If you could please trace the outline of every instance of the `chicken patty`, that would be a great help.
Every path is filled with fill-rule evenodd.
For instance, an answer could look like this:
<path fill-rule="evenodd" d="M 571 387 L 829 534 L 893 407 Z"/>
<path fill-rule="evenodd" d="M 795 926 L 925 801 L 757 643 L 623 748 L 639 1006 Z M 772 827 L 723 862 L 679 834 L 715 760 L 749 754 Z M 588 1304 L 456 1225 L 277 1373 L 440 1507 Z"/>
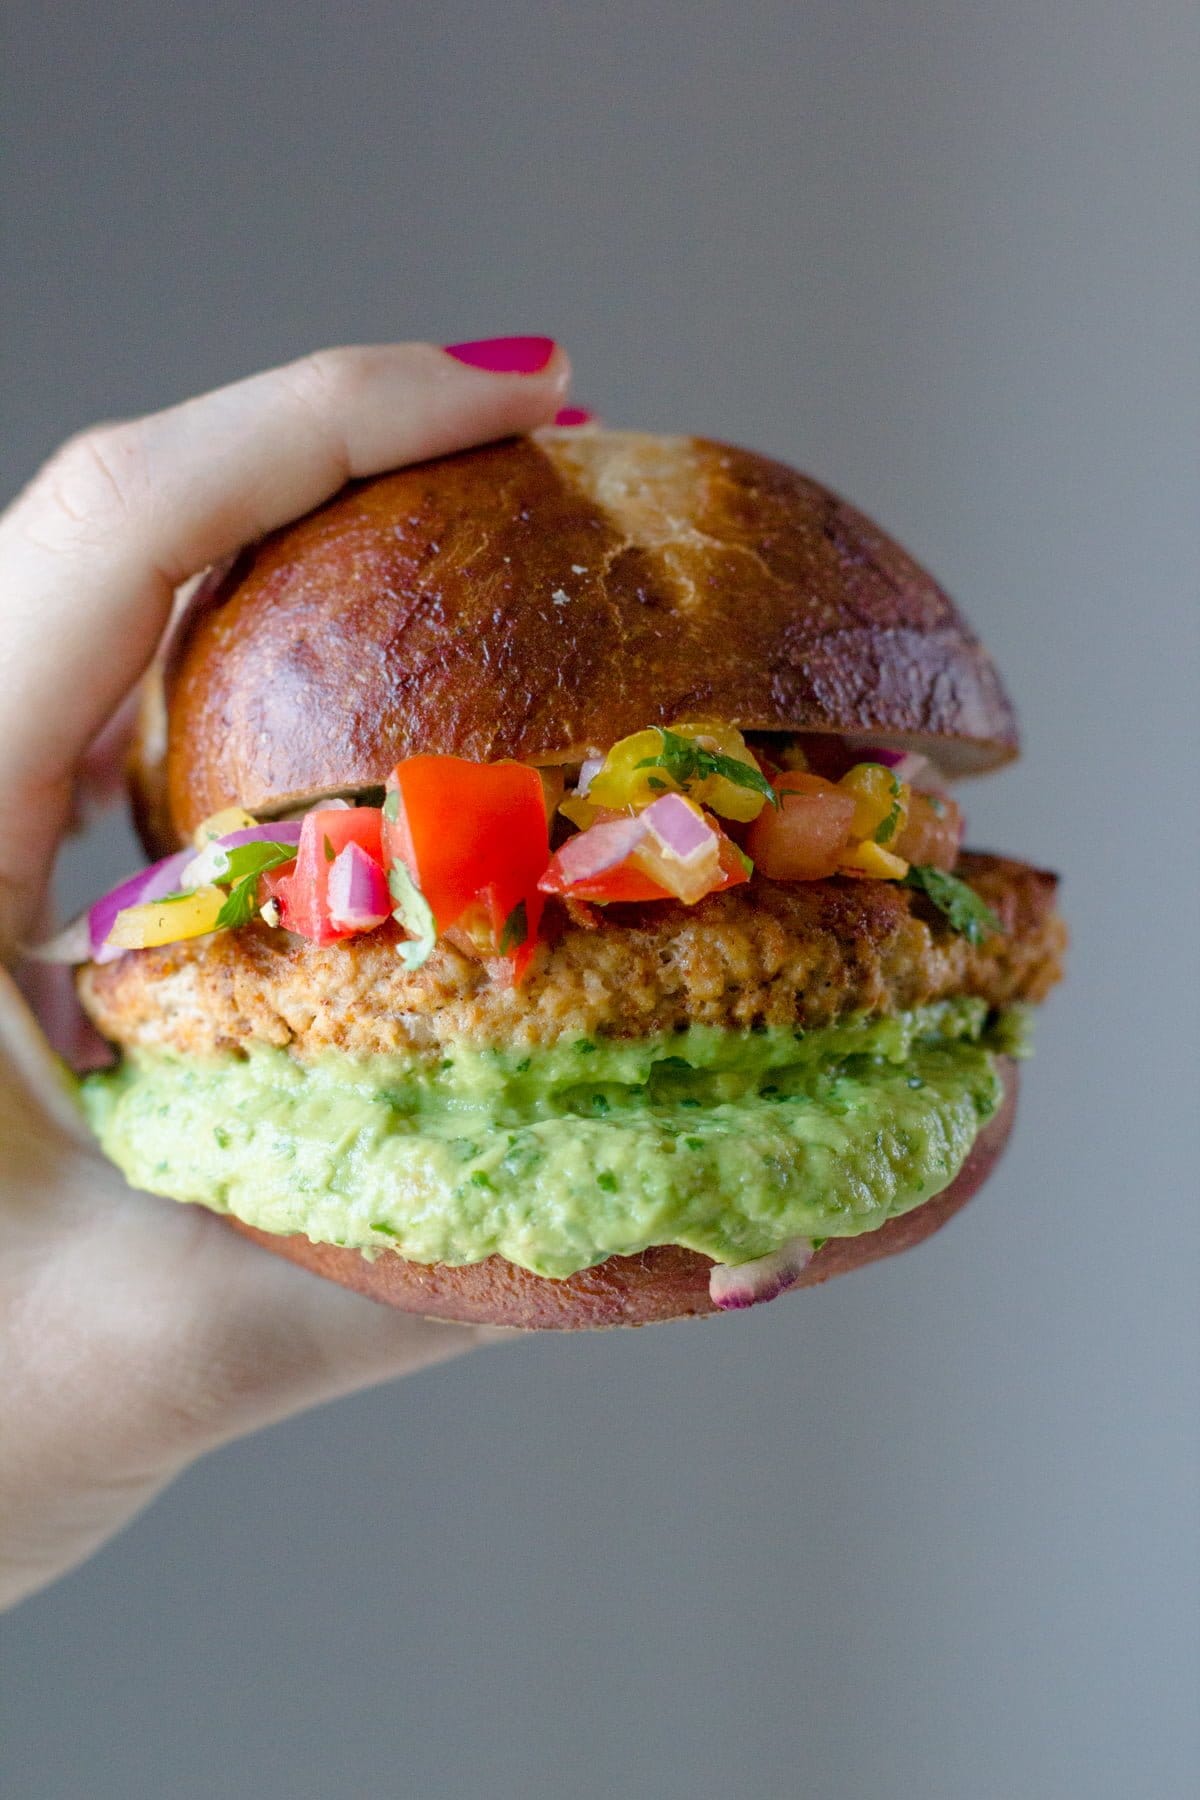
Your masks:
<path fill-rule="evenodd" d="M 434 1058 L 454 1045 L 542 1046 L 581 1035 L 642 1036 L 698 1024 L 736 1029 L 783 1025 L 816 1030 L 852 1013 L 887 1014 L 957 995 L 981 998 L 994 1007 L 1041 1000 L 1060 976 L 1066 929 L 1054 908 L 1056 877 L 1013 860 L 965 852 L 957 870 L 1000 917 L 1004 932 L 973 948 L 918 892 L 892 883 L 849 879 L 779 884 L 761 878 L 688 907 L 672 903 L 610 906 L 604 914 L 547 909 L 547 937 L 519 989 L 493 978 L 485 966 L 442 941 L 422 969 L 408 973 L 395 952 L 401 935 L 393 925 L 332 946 L 318 947 L 262 925 L 133 953 L 81 971 L 80 998 L 100 1033 L 117 1044 L 203 1055 L 275 1045 L 306 1059 L 336 1050 L 358 1057 L 385 1054 Z"/>

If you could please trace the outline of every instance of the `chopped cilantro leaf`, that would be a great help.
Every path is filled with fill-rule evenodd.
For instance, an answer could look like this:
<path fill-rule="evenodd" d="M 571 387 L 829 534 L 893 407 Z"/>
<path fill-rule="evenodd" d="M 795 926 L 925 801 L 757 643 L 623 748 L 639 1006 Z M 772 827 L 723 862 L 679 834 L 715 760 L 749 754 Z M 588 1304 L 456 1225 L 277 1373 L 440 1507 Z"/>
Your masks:
<path fill-rule="evenodd" d="M 889 813 L 876 829 L 874 836 L 874 842 L 881 846 L 886 845 L 894 837 L 900 818 L 900 809 L 898 801 L 894 801 Z"/>
<path fill-rule="evenodd" d="M 960 933 L 974 946 L 981 944 L 986 938 L 1003 932 L 1002 924 L 990 907 L 961 879 L 935 866 L 913 864 L 904 878 L 904 884 L 925 894 L 934 906 L 943 913 L 952 928 Z"/>
<path fill-rule="evenodd" d="M 528 924 L 526 904 L 524 899 L 518 901 L 504 921 L 499 942 L 499 955 L 508 955 L 521 947 L 528 939 Z"/>
<path fill-rule="evenodd" d="M 611 1193 L 617 1191 L 618 1183 L 616 1175 L 611 1170 L 602 1170 L 597 1172 L 595 1177 L 597 1186 L 604 1191 Z"/>
<path fill-rule="evenodd" d="M 479 1169 L 471 1170 L 470 1179 L 471 1183 L 477 1187 L 487 1190 L 493 1190 L 493 1184 L 490 1177 L 486 1171 Z"/>
<path fill-rule="evenodd" d="M 388 875 L 389 891 L 397 903 L 393 915 L 409 934 L 411 941 L 399 945 L 399 953 L 405 969 L 413 973 L 427 962 L 436 942 L 437 930 L 432 910 L 404 863 L 397 860 L 392 865 Z"/>
<path fill-rule="evenodd" d="M 258 875 L 250 875 L 233 886 L 227 898 L 222 905 L 216 920 L 216 929 L 236 929 L 249 924 L 254 915 Z"/>
<path fill-rule="evenodd" d="M 707 750 L 694 742 L 664 728 L 658 728 L 663 745 L 658 755 L 638 762 L 634 767 L 641 769 L 660 767 L 666 770 L 679 789 L 687 789 L 692 783 L 714 776 L 720 776 L 737 786 L 756 791 L 775 806 L 779 806 L 779 797 L 769 781 L 757 766 L 720 753 Z M 647 778 L 652 785 L 654 778 Z"/>
<path fill-rule="evenodd" d="M 893 770 L 882 764 L 871 763 L 863 766 L 882 769 L 888 778 L 892 804 L 889 812 L 877 827 L 873 835 L 873 841 L 881 846 L 887 844 L 893 839 L 900 822 L 901 783 Z"/>
<path fill-rule="evenodd" d="M 274 841 L 261 840 L 234 847 L 226 853 L 228 866 L 221 878 L 222 883 L 232 883 L 228 897 L 222 906 L 216 922 L 216 929 L 238 928 L 249 923 L 255 912 L 259 876 L 292 860 L 296 857 L 296 846 Z"/>
<path fill-rule="evenodd" d="M 221 879 L 222 882 L 237 882 L 251 874 L 260 874 L 295 859 L 298 846 L 282 842 L 261 840 L 232 848 L 227 852 L 228 867 Z"/>

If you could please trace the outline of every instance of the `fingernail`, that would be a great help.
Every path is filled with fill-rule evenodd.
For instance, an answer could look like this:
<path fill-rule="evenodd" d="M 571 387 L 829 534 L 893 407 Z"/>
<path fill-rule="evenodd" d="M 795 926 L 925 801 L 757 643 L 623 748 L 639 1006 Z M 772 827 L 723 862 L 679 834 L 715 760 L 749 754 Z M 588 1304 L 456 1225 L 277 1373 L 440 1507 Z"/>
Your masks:
<path fill-rule="evenodd" d="M 465 364 L 491 372 L 504 373 L 535 374 L 545 369 L 556 348 L 555 339 L 542 336 L 509 336 L 466 342 L 445 346 L 445 353 Z"/>
<path fill-rule="evenodd" d="M 552 423 L 556 426 L 581 426 L 594 422 L 596 416 L 590 409 L 574 406 L 562 407 L 555 415 Z"/>

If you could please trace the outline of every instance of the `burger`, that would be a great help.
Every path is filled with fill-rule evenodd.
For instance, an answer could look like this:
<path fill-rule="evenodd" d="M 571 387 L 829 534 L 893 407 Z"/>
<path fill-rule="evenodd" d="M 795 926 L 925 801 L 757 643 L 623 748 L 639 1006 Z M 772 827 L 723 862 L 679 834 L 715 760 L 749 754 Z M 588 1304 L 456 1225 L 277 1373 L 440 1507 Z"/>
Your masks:
<path fill-rule="evenodd" d="M 554 428 L 349 485 L 327 504 L 204 578 L 147 684 L 131 771 L 133 808 L 151 863 L 90 909 L 71 940 L 82 1002 L 115 1058 L 82 1082 L 83 1104 L 102 1148 L 137 1188 L 210 1208 L 262 1246 L 375 1299 L 432 1317 L 552 1330 L 631 1325 L 758 1304 L 916 1244 L 943 1225 L 985 1180 L 1011 1133 L 1030 1010 L 1058 980 L 1065 935 L 1051 873 L 961 846 L 963 818 L 951 784 L 1007 764 L 1018 752 L 1014 714 L 995 667 L 942 588 L 869 519 L 813 481 L 768 458 L 698 438 Z"/>

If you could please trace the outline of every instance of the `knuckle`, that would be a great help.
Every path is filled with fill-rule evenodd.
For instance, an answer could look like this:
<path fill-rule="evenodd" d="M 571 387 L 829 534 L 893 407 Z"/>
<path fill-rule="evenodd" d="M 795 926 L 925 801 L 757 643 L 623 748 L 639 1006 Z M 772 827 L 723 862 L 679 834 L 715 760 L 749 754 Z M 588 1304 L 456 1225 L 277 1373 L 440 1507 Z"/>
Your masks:
<path fill-rule="evenodd" d="M 360 371 L 355 352 L 347 349 L 322 349 L 308 355 L 291 365 L 288 372 L 290 389 L 295 400 L 311 418 L 317 429 L 324 450 L 343 476 L 349 475 L 349 458 L 346 444 L 344 419 L 353 409 L 360 380 Z"/>
<path fill-rule="evenodd" d="M 315 411 L 325 415 L 340 404 L 350 383 L 350 375 L 347 353 L 334 349 L 322 349 L 305 356 L 291 366 L 291 385 L 298 398 Z"/>
<path fill-rule="evenodd" d="M 69 439 L 46 465 L 36 485 L 37 497 L 76 531 L 89 536 L 118 528 L 142 508 L 146 495 L 147 473 L 139 435 L 134 426 L 123 425 L 93 427 Z"/>

